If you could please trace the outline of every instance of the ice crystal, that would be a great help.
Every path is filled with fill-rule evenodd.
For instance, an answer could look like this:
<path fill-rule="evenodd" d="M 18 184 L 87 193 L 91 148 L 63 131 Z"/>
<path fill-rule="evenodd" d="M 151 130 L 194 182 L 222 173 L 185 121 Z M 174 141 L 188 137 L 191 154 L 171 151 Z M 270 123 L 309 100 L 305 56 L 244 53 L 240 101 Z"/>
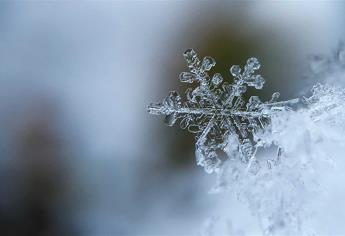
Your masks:
<path fill-rule="evenodd" d="M 183 54 L 189 70 L 188 72 L 182 72 L 179 76 L 180 81 L 186 83 L 193 83 L 197 86 L 186 89 L 186 98 L 184 102 L 178 92 L 172 90 L 162 103 L 153 103 L 148 106 L 148 113 L 156 115 L 164 115 L 166 123 L 170 126 L 174 125 L 176 121 L 180 120 L 180 127 L 196 134 L 196 160 L 198 165 L 203 166 L 207 173 L 220 172 L 221 161 L 218 155 L 219 151 L 223 151 L 228 155 L 229 159 L 237 160 L 247 165 L 247 170 L 255 173 L 259 169 L 255 159 L 257 149 L 264 144 L 257 136 L 266 129 L 270 122 L 270 117 L 276 112 L 290 110 L 293 105 L 298 103 L 299 99 L 278 102 L 279 92 L 274 93 L 269 101 L 263 102 L 256 96 L 251 96 L 247 102 L 244 99 L 244 94 L 249 86 L 258 89 L 262 89 L 265 81 L 261 75 L 256 73 L 260 66 L 259 60 L 253 57 L 248 59 L 246 65 L 242 68 L 238 65 L 231 66 L 230 73 L 234 78 L 232 83 L 225 82 L 221 74 L 216 73 L 212 76 L 208 73 L 216 63 L 212 57 L 204 57 L 201 61 L 193 49 L 189 49 Z M 281 152 L 282 151 L 278 148 L 278 159 Z"/>

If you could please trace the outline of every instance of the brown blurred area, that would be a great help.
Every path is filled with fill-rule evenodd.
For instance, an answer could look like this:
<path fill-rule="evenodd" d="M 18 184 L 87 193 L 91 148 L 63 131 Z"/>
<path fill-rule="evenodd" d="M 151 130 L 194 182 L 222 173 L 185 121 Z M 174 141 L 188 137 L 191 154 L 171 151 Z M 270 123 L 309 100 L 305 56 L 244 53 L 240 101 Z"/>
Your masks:
<path fill-rule="evenodd" d="M 67 147 L 63 144 L 59 130 L 58 123 L 59 115 L 56 105 L 52 101 L 41 99 L 29 104 L 22 116 L 13 119 L 15 152 L 9 166 L 1 170 L 2 180 L 0 198 L 3 203 L 0 206 L 0 235 L 77 235 L 75 230 L 71 227 L 67 227 L 62 219 L 59 219 L 59 205 L 66 199 L 66 180 L 68 180 L 68 172 L 65 167 L 67 158 L 66 153 Z"/>

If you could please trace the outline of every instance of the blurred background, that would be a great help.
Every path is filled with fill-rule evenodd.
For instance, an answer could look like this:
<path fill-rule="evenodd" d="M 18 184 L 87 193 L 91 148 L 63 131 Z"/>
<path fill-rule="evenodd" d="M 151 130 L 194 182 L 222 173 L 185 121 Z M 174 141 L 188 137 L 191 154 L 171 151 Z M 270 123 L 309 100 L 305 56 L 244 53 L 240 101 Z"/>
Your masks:
<path fill-rule="evenodd" d="M 304 78 L 309 54 L 327 53 L 336 48 L 344 33 L 345 3 L 320 1 L 262 1 L 174 2 L 138 1 L 134 2 L 100 1 L 81 2 L 75 1 L 0 1 L 0 235 L 204 235 L 203 225 L 215 217 L 228 216 L 238 228 L 246 228 L 253 233 L 258 227 L 245 208 L 236 202 L 231 195 L 207 194 L 215 180 L 214 175 L 208 175 L 194 163 L 194 136 L 181 129 L 166 127 L 159 117 L 148 116 L 146 109 L 148 103 L 161 101 L 170 91 L 176 89 L 182 94 L 187 87 L 179 82 L 178 74 L 187 69 L 182 54 L 187 48 L 194 48 L 200 56 L 213 56 L 218 63 L 211 73 L 220 72 L 227 80 L 231 79 L 228 70 L 231 64 L 243 65 L 248 57 L 255 56 L 262 62 L 261 74 L 266 78 L 265 88 L 258 95 L 267 100 L 274 91 L 280 91 L 282 99 L 294 97 L 309 84 Z"/>

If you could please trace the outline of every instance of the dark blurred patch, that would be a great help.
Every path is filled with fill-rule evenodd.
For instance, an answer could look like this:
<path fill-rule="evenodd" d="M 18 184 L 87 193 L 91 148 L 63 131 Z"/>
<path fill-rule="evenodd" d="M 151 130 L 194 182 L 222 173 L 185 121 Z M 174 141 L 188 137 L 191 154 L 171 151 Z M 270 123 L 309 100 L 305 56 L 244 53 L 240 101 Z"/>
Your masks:
<path fill-rule="evenodd" d="M 65 188 L 66 172 L 64 166 L 65 157 L 63 153 L 64 148 L 62 144 L 56 121 L 58 116 L 54 104 L 48 103 L 42 99 L 28 109 L 24 116 L 16 119 L 17 126 L 15 129 L 15 146 L 16 154 L 11 161 L 11 165 L 7 166 L 1 176 L 2 180 L 2 185 L 0 195 L 0 231 L 0 235 L 72 235 L 76 235 L 71 228 L 66 227 L 66 222 L 60 219 L 58 212 L 61 212 L 61 206 L 65 196 Z"/>

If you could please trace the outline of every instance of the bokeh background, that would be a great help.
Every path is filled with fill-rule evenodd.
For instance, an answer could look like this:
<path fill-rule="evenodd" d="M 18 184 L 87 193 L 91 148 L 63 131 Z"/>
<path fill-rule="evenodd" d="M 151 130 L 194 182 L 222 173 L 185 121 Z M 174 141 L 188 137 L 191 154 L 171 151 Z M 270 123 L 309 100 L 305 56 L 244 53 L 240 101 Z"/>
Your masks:
<path fill-rule="evenodd" d="M 213 72 L 218 71 L 230 81 L 228 69 L 233 64 L 243 65 L 248 57 L 255 56 L 263 63 L 261 73 L 266 79 L 265 88 L 258 94 L 263 98 L 269 98 L 273 91 L 280 91 L 282 100 L 296 96 L 310 84 L 305 78 L 308 68 L 308 54 L 327 53 L 336 48 L 344 33 L 345 3 L 320 1 L 229 1 L 208 2 L 202 1 L 174 2 L 138 1 L 134 2 L 100 1 L 79 2 L 75 1 L 0 1 L 0 235 L 204 235 L 203 225 L 216 217 L 228 215 L 237 228 L 250 228 L 254 233 L 258 226 L 248 218 L 248 210 L 229 195 L 217 195 L 207 193 L 216 179 L 194 164 L 194 136 L 178 128 L 167 128 L 159 118 L 147 115 L 147 103 L 160 101 L 174 88 L 182 94 L 186 87 L 178 82 L 178 74 L 186 69 L 182 53 L 188 48 L 194 48 L 200 56 L 213 56 L 218 63 Z"/>

